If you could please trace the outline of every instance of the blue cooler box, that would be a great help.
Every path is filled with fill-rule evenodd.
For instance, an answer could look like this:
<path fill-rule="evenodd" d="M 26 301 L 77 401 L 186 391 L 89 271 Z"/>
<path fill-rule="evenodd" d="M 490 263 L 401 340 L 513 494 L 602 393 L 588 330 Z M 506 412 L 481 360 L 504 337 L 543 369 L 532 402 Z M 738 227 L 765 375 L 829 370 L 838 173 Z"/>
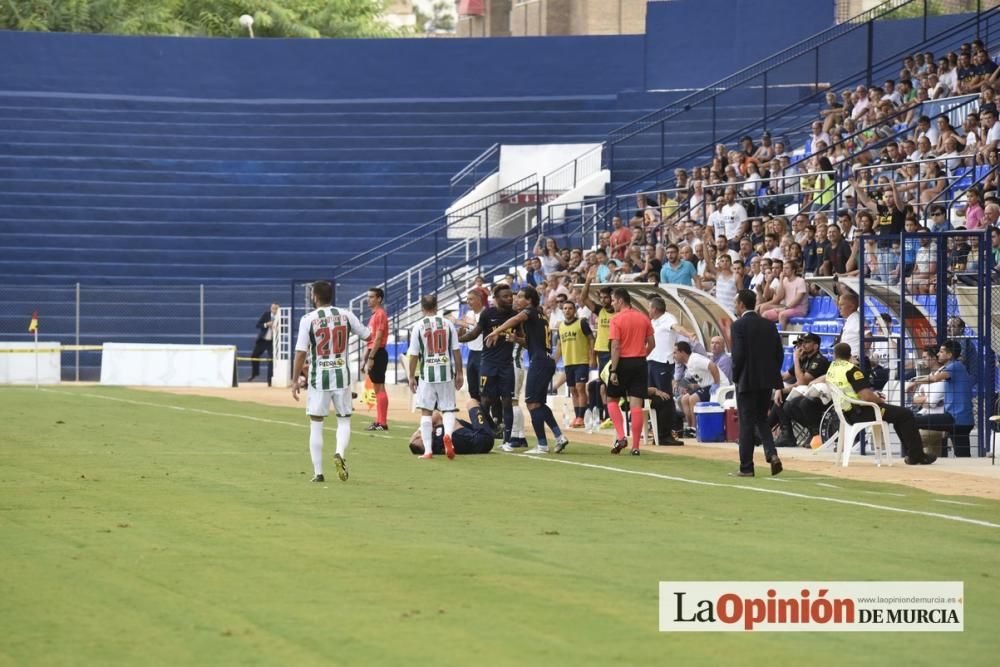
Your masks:
<path fill-rule="evenodd" d="M 698 402 L 694 409 L 696 424 L 697 442 L 723 442 L 725 438 L 725 412 L 720 404 L 713 402 Z"/>

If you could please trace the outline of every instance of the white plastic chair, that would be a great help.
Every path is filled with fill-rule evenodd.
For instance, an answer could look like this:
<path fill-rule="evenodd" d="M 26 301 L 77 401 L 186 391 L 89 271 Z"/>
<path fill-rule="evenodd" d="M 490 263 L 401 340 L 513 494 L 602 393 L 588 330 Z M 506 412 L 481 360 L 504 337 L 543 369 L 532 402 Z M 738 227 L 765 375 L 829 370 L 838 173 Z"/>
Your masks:
<path fill-rule="evenodd" d="M 849 398 L 836 385 L 828 384 L 834 407 L 840 421 L 838 445 L 842 467 L 847 467 L 852 449 L 857 436 L 867 430 L 871 430 L 877 468 L 881 466 L 883 453 L 886 459 L 887 465 L 892 465 L 891 454 L 889 447 L 889 435 L 888 424 L 883 421 L 880 407 L 875 403 Z M 845 418 L 843 408 L 845 402 L 856 407 L 869 407 L 873 409 L 874 417 L 872 421 L 859 422 L 851 424 Z"/>
<path fill-rule="evenodd" d="M 723 386 L 720 386 L 711 400 L 717 403 L 724 408 L 729 407 L 735 407 L 735 403 L 736 389 L 735 385 L 727 385 Z M 727 406 L 725 402 L 732 399 L 733 403 L 733 406 Z"/>

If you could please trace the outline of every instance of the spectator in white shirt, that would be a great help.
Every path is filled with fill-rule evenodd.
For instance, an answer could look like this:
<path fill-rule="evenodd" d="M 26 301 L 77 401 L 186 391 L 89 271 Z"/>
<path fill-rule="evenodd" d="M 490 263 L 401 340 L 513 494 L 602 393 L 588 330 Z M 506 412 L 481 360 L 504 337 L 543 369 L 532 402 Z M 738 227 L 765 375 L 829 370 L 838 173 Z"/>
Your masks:
<path fill-rule="evenodd" d="M 846 318 L 839 341 L 848 344 L 851 348 L 852 357 L 856 362 L 862 358 L 861 343 L 861 317 L 858 311 L 859 305 L 858 296 L 852 293 L 846 293 L 839 295 L 838 306 L 841 317 Z"/>
<path fill-rule="evenodd" d="M 725 203 L 722 209 L 722 213 L 725 230 L 725 234 L 730 241 L 731 246 L 738 239 L 746 233 L 746 221 L 748 216 L 745 208 L 736 200 L 736 187 L 728 186 L 725 191 Z"/>

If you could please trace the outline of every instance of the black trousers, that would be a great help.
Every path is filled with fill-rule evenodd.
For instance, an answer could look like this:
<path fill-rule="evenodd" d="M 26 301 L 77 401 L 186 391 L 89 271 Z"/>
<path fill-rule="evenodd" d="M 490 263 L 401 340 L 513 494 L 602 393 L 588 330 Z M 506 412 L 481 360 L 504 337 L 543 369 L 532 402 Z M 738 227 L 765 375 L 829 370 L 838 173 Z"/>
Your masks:
<path fill-rule="evenodd" d="M 915 421 L 917 429 L 942 431 L 950 436 L 955 457 L 971 457 L 970 435 L 973 425 L 957 425 L 952 414 L 937 414 L 915 415 Z"/>
<path fill-rule="evenodd" d="M 273 340 L 257 339 L 255 346 L 251 355 L 252 358 L 257 359 L 261 358 L 266 354 L 268 358 L 268 367 L 267 380 L 270 385 L 273 375 Z M 251 375 L 255 377 L 259 375 L 260 365 L 260 361 L 251 361 Z"/>
<path fill-rule="evenodd" d="M 739 440 L 740 472 L 754 472 L 753 457 L 755 434 L 761 439 L 767 461 L 777 454 L 771 431 L 767 423 L 768 410 L 772 402 L 774 389 L 762 389 L 751 391 L 737 393 L 737 408 L 740 426 Z"/>
<path fill-rule="evenodd" d="M 909 409 L 885 403 L 882 407 L 882 419 L 893 426 L 900 440 L 903 457 L 909 456 L 918 459 L 924 456 L 922 440 L 918 430 L 916 418 L 913 412 Z M 864 421 L 870 421 L 874 419 L 874 413 L 872 408 L 868 407 L 853 406 L 851 410 L 844 413 L 847 420 L 851 424 Z"/>
<path fill-rule="evenodd" d="M 820 399 L 801 396 L 797 396 L 784 403 L 784 413 L 788 419 L 795 421 L 807 428 L 812 436 L 819 434 L 820 423 L 825 412 L 826 407 Z"/>
<path fill-rule="evenodd" d="M 660 441 L 664 441 L 673 438 L 672 430 L 674 426 L 676 418 L 676 407 L 673 398 L 667 399 L 660 398 L 659 396 L 655 396 L 650 399 L 650 408 L 656 412 L 658 432 L 657 436 Z"/>
<path fill-rule="evenodd" d="M 672 394 L 673 377 L 675 370 L 675 364 L 652 361 L 647 360 L 648 376 L 648 386 L 653 387 L 667 393 Z"/>

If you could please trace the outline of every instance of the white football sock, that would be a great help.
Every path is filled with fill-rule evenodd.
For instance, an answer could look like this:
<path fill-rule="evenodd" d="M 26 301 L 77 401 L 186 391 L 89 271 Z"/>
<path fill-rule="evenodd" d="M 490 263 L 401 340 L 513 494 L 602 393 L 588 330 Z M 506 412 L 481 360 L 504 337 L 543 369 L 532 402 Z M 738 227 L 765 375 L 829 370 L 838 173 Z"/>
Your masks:
<path fill-rule="evenodd" d="M 425 454 L 432 454 L 432 434 L 433 436 L 432 420 L 432 416 L 421 416 L 420 423 L 420 430 Z"/>
<path fill-rule="evenodd" d="M 514 438 L 525 438 L 524 427 L 524 417 L 523 413 L 518 405 L 513 405 L 513 423 L 511 437 Z"/>
<path fill-rule="evenodd" d="M 336 437 L 337 444 L 336 451 L 342 458 L 345 457 L 347 449 L 349 444 L 351 421 L 350 417 L 338 417 L 338 421 Z"/>
<path fill-rule="evenodd" d="M 456 426 L 456 414 L 453 412 L 445 412 L 443 415 L 443 422 L 445 434 L 449 435 L 450 437 L 455 430 Z"/>
<path fill-rule="evenodd" d="M 324 444 L 323 439 L 323 421 L 310 420 L 310 438 L 309 442 L 311 458 L 314 466 L 314 473 L 317 475 L 323 475 L 323 448 Z"/>

